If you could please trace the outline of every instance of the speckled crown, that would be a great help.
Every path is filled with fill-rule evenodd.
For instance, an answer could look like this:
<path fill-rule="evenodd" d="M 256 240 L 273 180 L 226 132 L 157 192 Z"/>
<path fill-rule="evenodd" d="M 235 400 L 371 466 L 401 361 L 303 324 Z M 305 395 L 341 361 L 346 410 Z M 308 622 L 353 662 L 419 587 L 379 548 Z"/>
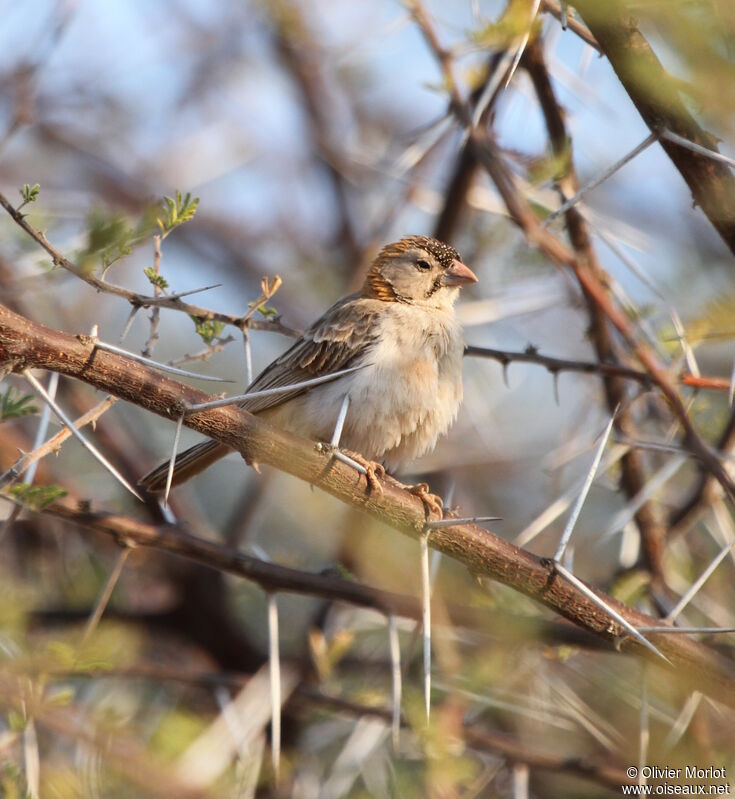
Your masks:
<path fill-rule="evenodd" d="M 424 249 L 434 256 L 444 268 L 449 268 L 454 260 L 462 261 L 459 253 L 451 246 L 429 236 L 417 235 L 411 235 L 384 247 L 379 254 L 376 261 L 381 262 L 387 259 L 401 254 L 412 248 L 417 247 Z"/>

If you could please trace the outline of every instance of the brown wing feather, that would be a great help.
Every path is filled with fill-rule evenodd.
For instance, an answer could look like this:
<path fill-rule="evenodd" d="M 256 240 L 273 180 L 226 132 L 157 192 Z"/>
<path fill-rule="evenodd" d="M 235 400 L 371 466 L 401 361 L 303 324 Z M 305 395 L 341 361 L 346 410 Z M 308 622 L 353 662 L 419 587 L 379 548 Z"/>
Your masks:
<path fill-rule="evenodd" d="M 376 323 L 378 315 L 375 301 L 362 298 L 356 294 L 344 298 L 334 305 L 299 338 L 288 351 L 271 363 L 250 385 L 246 393 L 285 386 L 353 366 L 374 342 L 377 336 Z M 241 406 L 254 413 L 277 406 L 310 389 L 297 389 L 292 392 L 242 401 Z"/>

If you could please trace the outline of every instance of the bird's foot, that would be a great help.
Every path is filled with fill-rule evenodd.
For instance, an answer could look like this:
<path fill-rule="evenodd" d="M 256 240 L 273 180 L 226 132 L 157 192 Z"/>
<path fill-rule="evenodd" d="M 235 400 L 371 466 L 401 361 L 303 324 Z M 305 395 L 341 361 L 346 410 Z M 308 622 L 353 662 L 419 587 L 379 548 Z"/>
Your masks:
<path fill-rule="evenodd" d="M 383 489 L 380 481 L 386 477 L 386 471 L 382 464 L 367 459 L 358 453 L 350 451 L 348 456 L 365 469 L 367 483 L 370 491 L 374 490 L 382 497 Z"/>
<path fill-rule="evenodd" d="M 434 513 L 441 519 L 443 517 L 443 501 L 442 497 L 429 491 L 429 487 L 427 483 L 423 482 L 410 486 L 406 486 L 407 490 L 411 493 L 415 495 L 421 500 L 425 507 L 428 518 Z"/>
<path fill-rule="evenodd" d="M 319 452 L 328 453 L 333 457 L 335 457 L 360 471 L 364 469 L 369 491 L 375 491 L 382 496 L 383 492 L 383 488 L 380 481 L 386 477 L 386 470 L 382 464 L 367 459 L 358 453 L 348 450 L 343 451 L 331 444 L 323 443 L 319 443 L 315 446 Z"/>

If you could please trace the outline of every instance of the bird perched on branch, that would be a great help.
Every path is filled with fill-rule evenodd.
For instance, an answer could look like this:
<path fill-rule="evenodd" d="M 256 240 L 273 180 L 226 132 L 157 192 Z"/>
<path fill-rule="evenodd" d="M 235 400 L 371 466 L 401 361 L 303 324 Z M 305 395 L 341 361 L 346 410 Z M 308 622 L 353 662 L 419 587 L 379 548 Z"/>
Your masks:
<path fill-rule="evenodd" d="M 383 248 L 370 267 L 361 291 L 338 301 L 299 338 L 290 349 L 264 369 L 248 388 L 248 392 L 286 386 L 355 366 L 364 367 L 325 384 L 241 402 L 243 408 L 292 433 L 321 441 L 330 441 L 346 394 L 350 402 L 339 442 L 367 468 L 369 484 L 380 488 L 375 475 L 398 470 L 402 465 L 433 450 L 439 436 L 445 433 L 455 419 L 462 397 L 461 365 L 464 347 L 462 333 L 453 308 L 460 287 L 478 280 L 452 247 L 427 236 L 408 236 Z M 229 448 L 215 441 L 205 441 L 176 456 L 172 484 L 183 483 L 228 453 Z M 167 461 L 139 481 L 151 491 L 164 489 L 169 465 Z M 441 512 L 440 501 L 422 484 L 413 488 L 429 508 Z"/>

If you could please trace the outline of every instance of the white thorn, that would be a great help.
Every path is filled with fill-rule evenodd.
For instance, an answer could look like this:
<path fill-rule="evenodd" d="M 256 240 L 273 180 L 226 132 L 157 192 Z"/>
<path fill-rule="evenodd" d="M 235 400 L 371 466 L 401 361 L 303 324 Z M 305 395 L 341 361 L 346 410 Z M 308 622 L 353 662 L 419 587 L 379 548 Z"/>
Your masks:
<path fill-rule="evenodd" d="M 42 385 L 31 373 L 29 369 L 25 369 L 23 373 L 25 377 L 32 386 L 52 409 L 62 422 L 68 427 L 70 431 L 80 442 L 97 460 L 102 465 L 131 493 L 142 502 L 143 500 L 139 493 L 128 482 L 119 472 L 115 467 L 111 465 L 103 455 L 89 442 L 85 438 L 75 426 L 73 422 L 61 409 L 55 401 L 51 398 Z"/>
<path fill-rule="evenodd" d="M 564 577 L 592 602 L 598 607 L 603 610 L 622 626 L 641 644 L 666 662 L 670 664 L 670 660 L 651 643 L 629 622 L 620 614 L 601 599 L 587 586 L 572 573 L 565 568 L 561 563 L 555 562 L 553 567 L 558 573 Z"/>
<path fill-rule="evenodd" d="M 570 198 L 565 201 L 560 207 L 548 215 L 543 222 L 544 227 L 548 226 L 552 221 L 564 213 L 576 204 L 582 197 L 605 181 L 626 164 L 656 141 L 657 137 L 655 133 L 651 133 L 637 146 L 622 158 L 616 162 L 602 173 L 599 177 L 590 182 L 583 187 Z"/>
<path fill-rule="evenodd" d="M 271 699 L 271 747 L 272 763 L 275 781 L 278 782 L 280 763 L 281 733 L 281 683 L 279 645 L 279 625 L 276 595 L 268 593 L 268 624 L 269 646 L 270 691 Z"/>
<path fill-rule="evenodd" d="M 664 619 L 668 622 L 673 622 L 689 603 L 698 592 L 707 580 L 719 565 L 735 546 L 735 541 L 726 545 L 711 562 L 676 605 Z"/>
<path fill-rule="evenodd" d="M 732 167 L 735 167 L 735 159 L 709 149 L 701 145 L 695 143 L 667 129 L 660 131 L 660 137 L 666 139 L 711 159 L 727 164 Z"/>
<path fill-rule="evenodd" d="M 589 470 L 581 492 L 573 509 L 563 533 L 553 559 L 557 562 L 561 560 L 572 534 L 575 525 L 598 469 L 600 462 L 617 414 L 618 408 L 616 408 L 611 417 L 606 427 L 591 466 Z"/>
<path fill-rule="evenodd" d="M 350 400 L 349 394 L 345 394 L 340 409 L 330 444 L 334 447 L 338 447 L 339 445 L 348 409 Z"/>
<path fill-rule="evenodd" d="M 400 658 L 400 644 L 395 617 L 391 614 L 388 618 L 389 649 L 390 655 L 392 682 L 392 736 L 394 751 L 398 751 L 400 734 L 401 715 L 402 681 Z"/>
<path fill-rule="evenodd" d="M 253 374 L 252 351 L 249 332 L 248 328 L 243 328 L 243 340 L 245 353 L 246 381 L 248 386 L 253 382 Z"/>
<path fill-rule="evenodd" d="M 163 501 L 164 508 L 168 505 L 168 500 L 175 468 L 175 462 L 183 423 L 184 415 L 182 414 L 178 419 L 174 438 L 171 457 L 169 463 Z"/>
<path fill-rule="evenodd" d="M 257 391 L 248 392 L 230 397 L 191 405 L 187 407 L 187 413 L 217 407 L 221 407 L 268 396 L 274 396 L 322 384 L 336 379 L 342 376 L 363 368 L 367 364 L 341 370 L 322 376 L 279 387 Z"/>
<path fill-rule="evenodd" d="M 420 539 L 421 580 L 422 588 L 422 610 L 423 646 L 424 694 L 427 723 L 430 718 L 431 680 L 431 590 L 429 560 L 428 534 L 423 534 Z"/>
<path fill-rule="evenodd" d="M 100 341 L 95 342 L 95 348 L 121 355 L 158 370 L 182 376 L 213 382 L 225 382 L 230 383 L 234 381 L 219 377 L 201 374 L 159 362 L 141 355 L 129 351 L 115 345 Z"/>
<path fill-rule="evenodd" d="M 85 628 L 80 645 L 80 649 L 86 644 L 96 628 L 108 604 L 115 587 L 120 577 L 123 567 L 132 549 L 126 547 L 119 552 L 115 563 L 101 592 L 94 609 L 90 615 Z"/>

